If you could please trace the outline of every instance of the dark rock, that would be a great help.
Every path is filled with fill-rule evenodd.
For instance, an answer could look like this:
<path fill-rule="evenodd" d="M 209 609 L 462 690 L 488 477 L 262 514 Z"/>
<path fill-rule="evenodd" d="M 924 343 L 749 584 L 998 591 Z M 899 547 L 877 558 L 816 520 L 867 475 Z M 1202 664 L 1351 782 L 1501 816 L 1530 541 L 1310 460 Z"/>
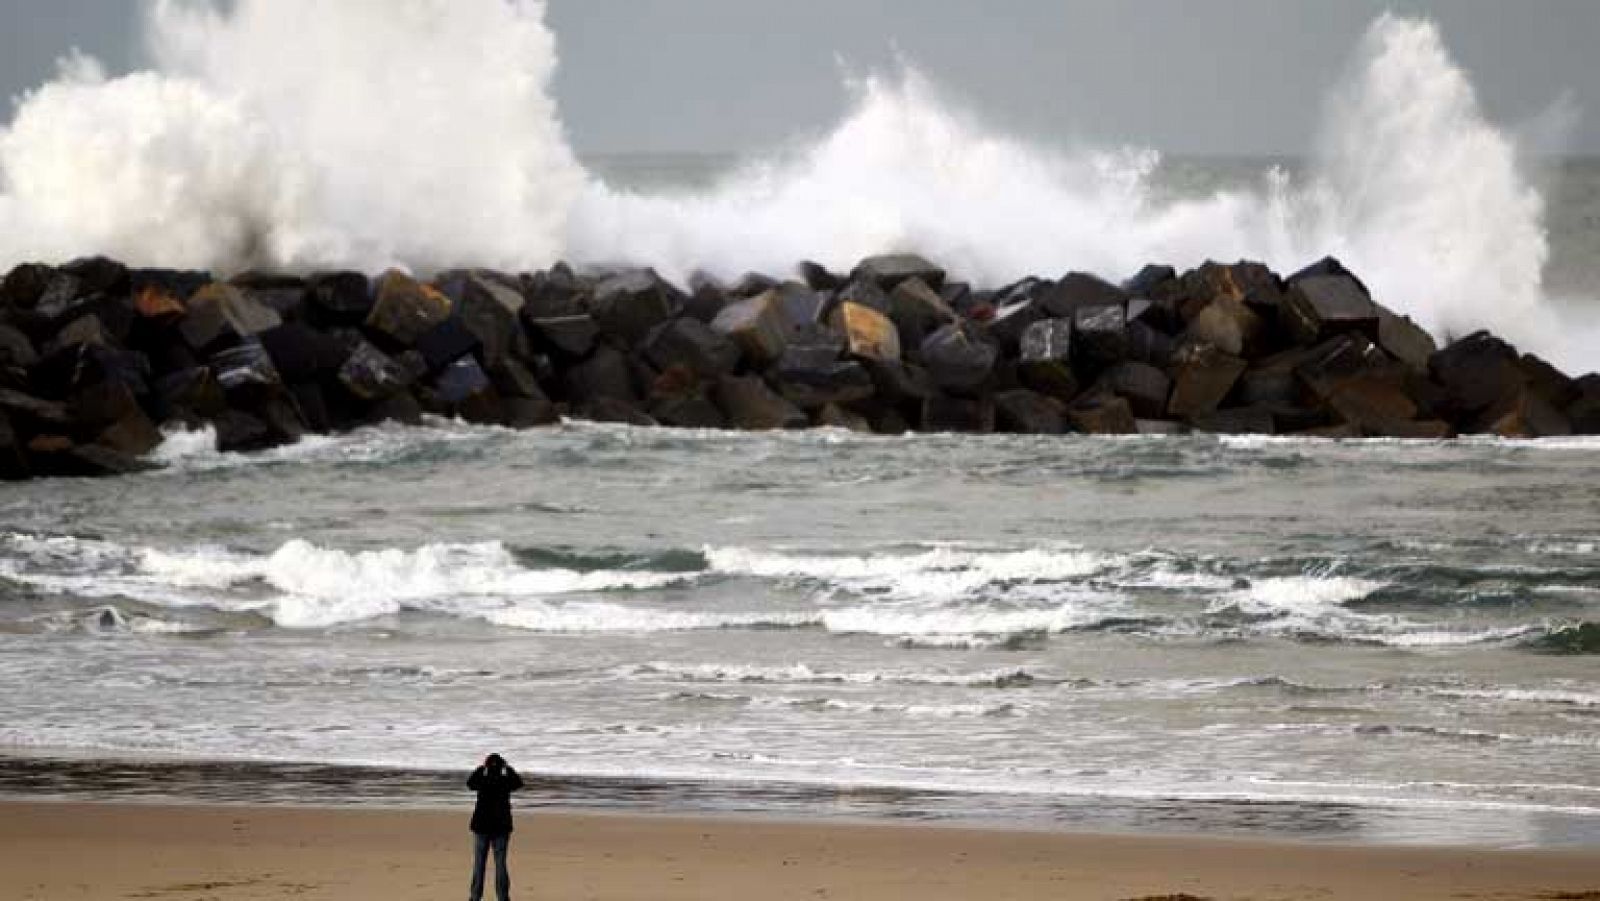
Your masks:
<path fill-rule="evenodd" d="M 1581 392 L 1576 381 L 1562 373 L 1549 363 L 1536 355 L 1524 354 L 1519 361 L 1519 367 L 1526 377 L 1529 388 L 1552 406 L 1560 410 L 1564 410 L 1580 398 Z"/>
<path fill-rule="evenodd" d="M 695 390 L 653 398 L 649 407 L 649 415 L 663 425 L 679 428 L 702 429 L 722 429 L 727 427 L 727 421 L 721 410 L 702 391 Z"/>
<path fill-rule="evenodd" d="M 1515 350 L 1501 340 L 1485 332 L 1477 332 L 1434 354 L 1429 361 L 1429 371 L 1434 381 L 1446 390 L 1448 407 L 1457 415 L 1467 415 L 1479 413 L 1497 401 L 1510 395 L 1526 383 L 1527 377 L 1519 365 L 1519 358 Z"/>
<path fill-rule="evenodd" d="M 1071 401 L 1078 393 L 1080 389 L 1072 368 L 1072 321 L 1068 319 L 1048 319 L 1033 324 L 1026 329 L 1021 340 L 1018 373 L 1021 383 L 1031 389 L 1063 401 Z"/>
<path fill-rule="evenodd" d="M 890 309 L 890 302 L 888 293 L 878 287 L 876 283 L 865 279 L 857 278 L 850 281 L 843 287 L 832 293 L 831 297 L 824 307 L 821 318 L 825 321 L 831 320 L 838 308 L 846 303 L 854 303 L 888 316 Z"/>
<path fill-rule="evenodd" d="M 1216 410 L 1198 415 L 1192 421 L 1194 430 L 1214 434 L 1259 434 L 1270 435 L 1275 433 L 1276 422 L 1271 412 L 1259 407 L 1246 407 Z"/>
<path fill-rule="evenodd" d="M 804 429 L 809 421 L 805 414 L 791 402 L 774 392 L 759 377 L 738 377 L 729 376 L 719 379 L 714 390 L 714 400 L 726 416 L 732 427 L 745 430 Z"/>
<path fill-rule="evenodd" d="M 831 295 L 824 292 L 817 292 L 797 283 L 785 283 L 771 290 L 777 295 L 777 305 L 786 333 L 790 337 L 812 331 L 825 321 L 824 313 L 831 301 Z"/>
<path fill-rule="evenodd" d="M 684 304 L 682 315 L 710 325 L 730 302 L 730 298 L 725 289 L 718 283 L 712 280 L 705 280 L 695 285 Z"/>
<path fill-rule="evenodd" d="M 715 333 L 725 338 L 740 352 L 758 366 L 770 365 L 782 356 L 787 342 L 788 331 L 777 291 L 766 291 L 757 296 L 736 302 L 724 308 L 709 327 Z"/>
<path fill-rule="evenodd" d="M 1280 311 L 1280 321 L 1297 343 L 1310 345 L 1341 333 L 1358 332 L 1375 341 L 1379 335 L 1379 319 L 1378 308 L 1359 281 L 1348 275 L 1302 277 L 1292 282 Z"/>
<path fill-rule="evenodd" d="M 994 399 L 997 428 L 1003 432 L 1022 434 L 1060 434 L 1066 431 L 1065 405 L 1056 399 L 1024 389 L 998 393 Z"/>
<path fill-rule="evenodd" d="M 989 397 L 969 398 L 937 394 L 924 401 L 921 417 L 921 427 L 924 432 L 947 433 L 987 434 L 995 431 L 996 421 L 995 402 Z"/>
<path fill-rule="evenodd" d="M 607 398 L 636 404 L 639 398 L 635 383 L 626 358 L 619 351 L 607 346 L 602 346 L 585 362 L 568 370 L 566 376 L 567 399 L 575 405 L 602 398 Z"/>
<path fill-rule="evenodd" d="M 450 318 L 452 307 L 450 299 L 435 287 L 424 284 L 397 270 L 389 270 L 380 277 L 375 288 L 375 300 L 365 323 L 367 331 L 390 348 L 398 350 L 413 347 L 422 336 Z"/>
<path fill-rule="evenodd" d="M 0 310 L 33 310 L 47 289 L 56 272 L 52 267 L 37 263 L 26 263 L 18 266 L 11 270 L 0 284 Z"/>
<path fill-rule="evenodd" d="M 1173 267 L 1166 265 L 1152 265 L 1146 266 L 1138 273 L 1123 284 L 1123 291 L 1132 298 L 1149 298 L 1154 296 L 1163 285 L 1177 281 L 1177 272 Z"/>
<path fill-rule="evenodd" d="M 269 449 L 277 445 L 272 430 L 267 423 L 255 416 L 237 410 L 227 409 L 211 420 L 215 431 L 218 451 L 225 453 L 245 453 Z"/>
<path fill-rule="evenodd" d="M 1112 393 L 1127 400 L 1135 416 L 1146 419 L 1159 419 L 1165 415 L 1169 396 L 1171 392 L 1171 381 L 1164 372 L 1150 365 L 1132 361 L 1126 361 L 1107 370 L 1102 377 L 1101 384 Z"/>
<path fill-rule="evenodd" d="M 591 311 L 602 334 L 614 335 L 631 344 L 639 343 L 657 325 L 678 315 L 682 307 L 681 296 L 651 269 L 625 271 L 605 279 L 596 285 L 591 303 Z"/>
<path fill-rule="evenodd" d="M 329 405 L 321 384 L 313 382 L 298 382 L 288 384 L 289 396 L 304 422 L 306 428 L 315 433 L 325 434 L 334 430 L 336 423 L 333 411 Z"/>
<path fill-rule="evenodd" d="M 1552 404 L 1529 386 L 1525 385 L 1512 391 L 1491 405 L 1479 421 L 1477 431 L 1490 433 L 1509 438 L 1532 438 L 1565 436 L 1573 434 L 1572 424 L 1564 412 Z"/>
<path fill-rule="evenodd" d="M 917 278 L 937 292 L 945 283 L 946 271 L 916 254 L 893 254 L 870 257 L 862 260 L 852 274 L 852 279 L 865 279 L 874 283 L 885 292 L 893 290 L 900 283 L 911 278 Z"/>
<path fill-rule="evenodd" d="M 213 354 L 209 362 L 218 383 L 231 404 L 248 408 L 257 405 L 283 388 L 282 379 L 266 350 L 259 341 L 251 340 Z"/>
<path fill-rule="evenodd" d="M 920 279 L 913 277 L 900 282 L 891 292 L 889 316 L 896 326 L 902 348 L 920 348 L 926 337 L 941 328 L 957 321 L 958 317 L 941 296 Z"/>
<path fill-rule="evenodd" d="M 987 305 L 983 298 L 965 282 L 947 282 L 938 291 L 941 301 L 959 316 L 965 316 L 979 320 L 983 319 L 983 309 Z"/>
<path fill-rule="evenodd" d="M 504 397 L 515 397 L 539 400 L 547 400 L 546 394 L 536 374 L 525 365 L 514 358 L 507 357 L 501 361 L 499 365 L 487 370 L 498 392 Z"/>
<path fill-rule="evenodd" d="M 1014 356 L 1020 355 L 1023 337 L 1029 328 L 1050 317 L 1042 304 L 1032 298 L 1024 297 L 997 308 L 985 326 L 990 337 L 1006 355 Z"/>
<path fill-rule="evenodd" d="M 1134 361 L 1144 363 L 1160 369 L 1168 369 L 1179 343 L 1167 334 L 1144 321 L 1129 321 L 1127 329 L 1127 359 Z"/>
<path fill-rule="evenodd" d="M 729 293 L 735 297 L 744 298 L 753 297 L 779 287 L 779 282 L 775 279 L 762 273 L 754 272 L 746 272 L 729 287 Z"/>
<path fill-rule="evenodd" d="M 1447 440 L 1455 436 L 1455 432 L 1448 423 L 1438 420 L 1395 421 L 1388 424 L 1385 436 L 1403 439 L 1437 441 Z"/>
<path fill-rule="evenodd" d="M 875 392 L 875 384 L 872 376 L 860 362 L 850 360 L 821 363 L 798 356 L 786 354 L 777 367 L 775 373 L 778 389 L 784 398 L 803 408 L 813 409 L 829 404 L 847 404 L 872 397 Z"/>
<path fill-rule="evenodd" d="M 6 415 L 15 426 L 31 432 L 64 427 L 73 420 L 67 405 L 39 398 L 14 390 L 0 388 L 0 412 Z"/>
<path fill-rule="evenodd" d="M 1587 435 L 1600 434 L 1600 375 L 1588 375 L 1576 380 L 1574 384 L 1578 392 L 1578 398 L 1565 410 L 1573 428 L 1574 434 Z"/>
<path fill-rule="evenodd" d="M 872 308 L 853 301 L 847 301 L 832 309 L 830 325 L 845 337 L 847 353 L 863 361 L 898 362 L 902 352 L 898 331 L 890 319 L 882 313 Z"/>
<path fill-rule="evenodd" d="M 140 400 L 129 383 L 114 378 L 95 382 L 79 389 L 68 399 L 67 407 L 72 420 L 74 437 L 88 438 L 108 426 L 123 419 L 142 413 Z"/>
<path fill-rule="evenodd" d="M 32 476 L 24 447 L 25 443 L 17 433 L 4 413 L 0 411 L 0 481 L 19 481 L 28 479 Z"/>
<path fill-rule="evenodd" d="M 869 418 L 835 404 L 827 404 L 816 411 L 812 418 L 812 423 L 815 427 L 840 429 L 860 433 L 871 433 L 873 428 Z"/>
<path fill-rule="evenodd" d="M 1110 435 L 1127 435 L 1139 433 L 1138 425 L 1126 400 L 1116 397 L 1103 397 L 1089 403 L 1076 402 L 1068 410 L 1068 420 L 1074 430 L 1087 434 Z"/>
<path fill-rule="evenodd" d="M 731 373 L 737 367 L 741 355 L 739 346 L 698 320 L 687 318 L 678 318 L 663 323 L 651 331 L 644 341 L 644 355 L 656 367 L 663 370 L 675 366 L 683 366 L 703 377 L 712 378 Z"/>
<path fill-rule="evenodd" d="M 224 343 L 253 336 L 282 324 L 282 320 L 278 313 L 245 295 L 240 289 L 228 284 L 214 282 L 198 290 L 188 301 L 186 314 L 177 327 L 189 346 L 197 351 L 206 351 Z"/>
<path fill-rule="evenodd" d="M 84 294 L 115 295 L 129 294 L 130 276 L 128 268 L 121 262 L 102 256 L 96 256 L 73 260 L 60 268 L 60 272 L 76 277 Z"/>
<path fill-rule="evenodd" d="M 1173 418 L 1188 420 L 1217 409 L 1246 369 L 1246 362 L 1209 344 L 1190 342 L 1180 347 L 1174 356 L 1172 376 L 1174 385 L 1168 406 L 1168 415 Z"/>
<path fill-rule="evenodd" d="M 1362 293 L 1370 297 L 1370 292 L 1364 283 L 1336 258 L 1330 256 L 1322 259 L 1289 276 L 1287 282 L 1292 285 L 1310 278 L 1325 277 L 1347 277 L 1356 281 Z"/>
<path fill-rule="evenodd" d="M 1229 397 L 1238 406 L 1280 403 L 1295 403 L 1300 399 L 1301 387 L 1298 379 L 1294 372 L 1294 363 L 1298 361 L 1298 357 L 1292 360 L 1287 359 L 1280 362 L 1267 361 L 1246 371 Z"/>
<path fill-rule="evenodd" d="M 594 350 L 599 333 L 598 326 L 586 312 L 563 316 L 532 319 L 523 318 L 536 346 L 562 359 L 570 361 L 585 358 Z"/>
<path fill-rule="evenodd" d="M 1419 411 L 1404 389 L 1403 378 L 1398 370 L 1373 370 L 1340 380 L 1334 384 L 1326 399 L 1328 405 L 1344 421 L 1360 427 L 1365 434 L 1378 436 L 1393 434 L 1399 423 L 1414 421 Z"/>
<path fill-rule="evenodd" d="M 547 397 L 501 396 L 505 425 L 513 429 L 524 430 L 556 424 L 560 422 L 560 417 L 554 404 Z"/>
<path fill-rule="evenodd" d="M 1188 324 L 1187 337 L 1193 340 L 1209 343 L 1234 356 L 1253 357 L 1260 346 L 1265 327 L 1261 318 L 1242 301 L 1229 297 L 1218 297 L 1201 309 Z"/>
<path fill-rule="evenodd" d="M 1128 345 L 1125 309 L 1122 305 L 1080 305 L 1074 313 L 1072 338 L 1074 359 L 1080 367 L 1096 369 L 1114 365 L 1127 357 Z"/>
<path fill-rule="evenodd" d="M 450 364 L 435 377 L 433 383 L 434 395 L 447 409 L 449 413 L 471 423 L 485 425 L 503 424 L 505 419 L 498 395 L 490 379 L 475 358 L 463 357 Z"/>
<path fill-rule="evenodd" d="M 351 395 L 364 401 L 375 402 L 383 400 L 405 390 L 415 381 L 415 374 L 370 343 L 362 341 L 354 349 L 338 372 L 338 380 Z"/>
<path fill-rule="evenodd" d="M 102 430 L 93 443 L 132 457 L 144 456 L 159 447 L 163 441 L 161 433 L 142 410 L 136 407 L 125 417 Z"/>
<path fill-rule="evenodd" d="M 1295 355 L 1286 358 L 1300 380 L 1314 396 L 1323 400 L 1330 398 L 1339 385 L 1351 378 L 1376 371 L 1393 372 L 1392 362 L 1366 336 L 1356 333 L 1349 333 L 1333 337 L 1315 347 L 1298 351 Z"/>
<path fill-rule="evenodd" d="M 1178 307 L 1184 320 L 1191 322 L 1203 310 L 1218 301 L 1227 301 L 1244 306 L 1247 297 L 1258 288 L 1277 289 L 1277 278 L 1265 265 L 1246 261 L 1230 265 L 1208 261 L 1197 269 L 1184 274 L 1180 280 L 1181 300 Z"/>
<path fill-rule="evenodd" d="M 1427 372 L 1429 360 L 1437 350 L 1437 345 L 1431 335 L 1407 317 L 1400 316 L 1380 305 L 1375 305 L 1378 319 L 1377 343 L 1386 353 L 1416 371 Z"/>
<path fill-rule="evenodd" d="M 29 444 L 29 455 L 36 475 L 87 478 L 97 478 L 127 475 L 150 470 L 155 465 L 109 448 L 91 444 L 67 444 L 63 447 L 53 438 L 43 441 L 37 438 Z"/>
<path fill-rule="evenodd" d="M 216 418 L 227 408 L 226 399 L 210 368 L 201 366 L 177 371 L 158 379 L 154 386 L 154 412 L 160 421 L 180 421 L 190 423 Z"/>
<path fill-rule="evenodd" d="M 641 427 L 650 427 L 658 425 L 657 421 L 631 401 L 609 397 L 599 397 L 585 402 L 576 408 L 576 418 L 593 422 L 620 424 Z"/>
<path fill-rule="evenodd" d="M 45 357 L 54 356 L 66 350 L 87 345 L 105 345 L 112 342 L 99 319 L 94 313 L 87 313 L 65 325 L 41 348 Z"/>
<path fill-rule="evenodd" d="M 146 318 L 164 321 L 174 321 L 182 316 L 189 298 L 214 279 L 211 274 L 203 271 L 162 269 L 136 269 L 129 272 L 131 296 L 140 315 Z"/>
<path fill-rule="evenodd" d="M 410 392 L 402 391 L 390 395 L 371 404 L 365 412 L 364 423 L 371 425 L 377 425 L 387 422 L 392 422 L 410 426 L 417 426 L 423 423 L 424 411 L 418 400 Z"/>
<path fill-rule="evenodd" d="M 920 349 L 922 363 L 936 386 L 945 391 L 960 394 L 968 394 L 984 387 L 989 381 L 998 357 L 998 349 L 982 337 L 977 328 L 968 323 L 957 323 L 940 327 L 926 338 Z"/>
<path fill-rule="evenodd" d="M 288 322 L 257 335 L 283 380 L 290 383 L 311 382 L 325 376 L 336 374 L 350 355 L 350 349 L 345 342 L 330 334 L 312 328 L 303 322 Z"/>
<path fill-rule="evenodd" d="M 816 291 L 835 291 L 842 287 L 846 281 L 845 277 L 832 272 L 822 265 L 813 261 L 806 260 L 800 263 L 797 270 L 805 283 L 812 289 Z"/>
<path fill-rule="evenodd" d="M 25 370 L 35 365 L 39 358 L 31 341 L 26 334 L 0 321 L 0 369 L 11 368 Z"/>
<path fill-rule="evenodd" d="M 374 302 L 373 289 L 366 275 L 358 272 L 320 272 L 311 277 L 307 295 L 308 317 L 313 324 L 324 328 L 355 327 L 364 323 L 372 313 Z"/>
<path fill-rule="evenodd" d="M 1079 309 L 1087 307 L 1125 307 L 1130 298 L 1127 292 L 1094 275 L 1078 272 L 1070 272 L 1058 281 L 1041 290 L 1039 298 L 1051 316 L 1057 318 L 1074 318 Z"/>
<path fill-rule="evenodd" d="M 931 379 L 922 367 L 897 361 L 879 361 L 869 360 L 864 362 L 872 376 L 878 397 L 889 404 L 920 407 L 922 403 L 935 394 L 935 388 Z"/>
<path fill-rule="evenodd" d="M 460 316 L 452 315 L 425 332 L 416 339 L 414 349 L 421 355 L 427 373 L 438 373 L 448 368 L 465 357 L 480 351 L 482 346 L 479 339 Z"/>
<path fill-rule="evenodd" d="M 565 263 L 558 263 L 549 270 L 526 278 L 523 283 L 523 292 L 526 302 L 521 314 L 524 322 L 537 319 L 560 318 L 587 312 L 587 301 L 591 292 L 587 285 Z"/>
<path fill-rule="evenodd" d="M 243 291 L 250 299 L 278 313 L 281 318 L 287 321 L 302 319 L 308 293 L 308 286 L 305 280 L 297 276 L 276 273 L 246 272 L 230 278 L 228 282 Z"/>
<path fill-rule="evenodd" d="M 516 344 L 520 313 L 526 302 L 513 277 L 485 270 L 468 272 L 463 278 L 461 296 L 456 302 L 456 316 L 465 330 L 476 339 L 484 366 L 491 370 L 510 356 Z"/>

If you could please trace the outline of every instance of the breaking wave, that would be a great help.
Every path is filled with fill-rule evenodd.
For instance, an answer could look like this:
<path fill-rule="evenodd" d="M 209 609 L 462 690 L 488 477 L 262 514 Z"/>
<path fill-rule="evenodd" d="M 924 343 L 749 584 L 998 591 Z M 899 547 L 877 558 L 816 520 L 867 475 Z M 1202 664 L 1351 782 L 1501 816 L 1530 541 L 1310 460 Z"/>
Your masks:
<path fill-rule="evenodd" d="M 842 268 L 869 253 L 911 248 L 938 257 L 963 278 L 992 286 L 1023 274 L 1085 269 L 1119 279 L 1151 260 L 1190 266 L 1209 258 L 1259 258 L 1285 271 L 1329 252 L 1343 256 L 1384 300 L 1440 334 L 1489 327 L 1570 367 L 1585 364 L 1595 345 L 1593 330 L 1559 322 L 1543 295 L 1542 274 L 1549 255 L 1542 199 L 1522 170 L 1514 142 L 1485 119 L 1469 79 L 1450 57 L 1433 23 L 1385 15 L 1374 22 L 1342 83 L 1332 87 L 1314 164 L 1307 173 L 1263 172 L 1256 186 L 1167 200 L 1155 188 L 1163 167 L 1158 153 L 1141 149 L 1065 152 L 1009 138 L 956 109 L 915 69 L 861 82 L 852 108 L 829 134 L 795 152 L 751 163 L 700 193 L 640 194 L 606 184 L 583 171 L 568 145 L 548 86 L 558 58 L 539 0 L 242 0 L 230 4 L 157 0 L 146 24 L 151 70 L 112 78 L 93 59 L 71 57 L 57 78 L 28 94 L 0 136 L 0 264 L 101 252 L 141 264 L 236 269 L 475 265 L 534 270 L 563 257 L 587 264 L 647 263 L 680 280 L 696 268 L 731 277 L 751 268 L 783 273 L 804 257 Z"/>

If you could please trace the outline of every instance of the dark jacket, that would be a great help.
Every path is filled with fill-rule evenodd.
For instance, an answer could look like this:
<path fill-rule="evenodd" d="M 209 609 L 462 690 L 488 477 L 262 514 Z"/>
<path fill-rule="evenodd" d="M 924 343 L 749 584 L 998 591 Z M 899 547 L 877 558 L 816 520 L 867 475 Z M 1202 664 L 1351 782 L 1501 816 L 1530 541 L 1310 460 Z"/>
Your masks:
<path fill-rule="evenodd" d="M 477 792 L 477 799 L 470 827 L 474 833 L 489 836 L 510 835 L 513 831 L 510 797 L 512 793 L 522 788 L 524 783 L 516 771 L 508 766 L 497 773 L 490 773 L 481 765 L 470 776 L 467 783 L 468 788 Z"/>

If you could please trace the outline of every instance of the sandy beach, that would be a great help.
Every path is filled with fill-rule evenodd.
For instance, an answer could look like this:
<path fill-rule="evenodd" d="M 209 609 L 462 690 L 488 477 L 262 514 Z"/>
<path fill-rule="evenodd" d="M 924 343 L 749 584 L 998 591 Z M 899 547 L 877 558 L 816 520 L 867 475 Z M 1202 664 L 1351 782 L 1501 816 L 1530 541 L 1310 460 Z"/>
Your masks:
<path fill-rule="evenodd" d="M 1585 852 L 1330 846 L 1198 839 L 991 831 L 926 826 L 523 812 L 513 846 L 514 896 L 519 899 L 869 899 L 1154 899 L 1409 899 L 1600 899 L 1600 855 Z M 22 901 L 161 899 L 165 901 L 240 901 L 271 898 L 420 900 L 461 897 L 466 891 L 468 844 L 465 812 L 37 803 L 0 803 L 0 897 Z"/>

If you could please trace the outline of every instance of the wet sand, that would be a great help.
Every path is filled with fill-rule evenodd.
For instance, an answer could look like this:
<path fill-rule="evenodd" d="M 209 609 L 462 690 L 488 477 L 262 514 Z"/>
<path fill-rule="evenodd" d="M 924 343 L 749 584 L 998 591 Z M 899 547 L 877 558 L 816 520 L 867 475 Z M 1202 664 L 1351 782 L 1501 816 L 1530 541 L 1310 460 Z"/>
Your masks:
<path fill-rule="evenodd" d="M 1600 854 L 1590 851 L 1516 851 L 1461 848 L 1360 847 L 1206 839 L 975 830 L 930 826 L 523 812 L 511 847 L 515 899 L 653 899 L 984 899 L 1140 899 L 1161 897 L 1219 899 L 1361 899 L 1497 899 L 1600 899 Z M 469 847 L 465 812 L 171 805 L 0 802 L 0 897 L 22 901 L 158 899 L 169 901 L 237 901 L 274 898 L 420 901 L 465 896 Z"/>

